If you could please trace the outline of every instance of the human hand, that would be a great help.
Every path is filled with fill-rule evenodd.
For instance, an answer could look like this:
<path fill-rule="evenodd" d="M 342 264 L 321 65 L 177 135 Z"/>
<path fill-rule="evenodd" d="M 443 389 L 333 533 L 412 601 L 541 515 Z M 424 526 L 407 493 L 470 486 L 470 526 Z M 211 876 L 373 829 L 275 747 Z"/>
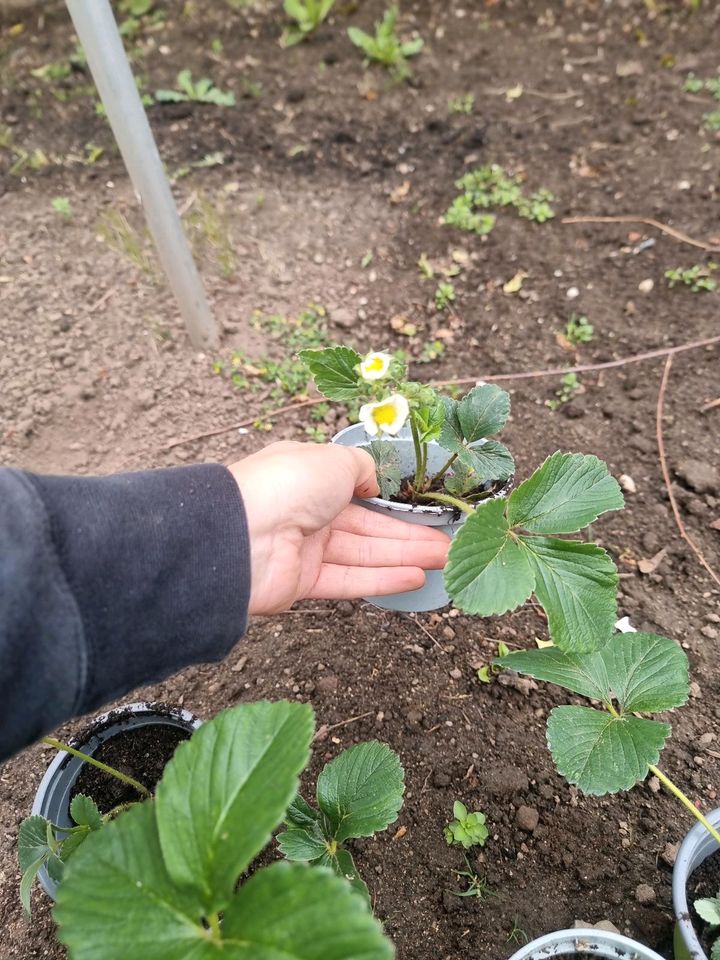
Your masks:
<path fill-rule="evenodd" d="M 346 599 L 385 595 L 422 588 L 426 570 L 445 566 L 450 539 L 438 530 L 387 517 L 351 503 L 352 496 L 367 497 L 379 495 L 373 458 L 360 448 L 281 441 L 229 466 L 243 497 L 249 528 L 252 574 L 250 614 L 269 614 L 287 609 L 299 599 Z"/>

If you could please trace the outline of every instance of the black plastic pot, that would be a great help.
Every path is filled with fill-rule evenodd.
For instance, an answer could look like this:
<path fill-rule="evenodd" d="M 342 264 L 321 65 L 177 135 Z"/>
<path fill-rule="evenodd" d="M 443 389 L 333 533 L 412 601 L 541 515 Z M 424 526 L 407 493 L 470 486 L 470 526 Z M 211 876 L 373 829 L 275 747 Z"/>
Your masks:
<path fill-rule="evenodd" d="M 146 702 L 139 702 L 126 705 L 96 718 L 91 725 L 89 735 L 79 742 L 73 741 L 69 744 L 85 754 L 93 755 L 100 745 L 120 733 L 149 725 L 162 725 L 182 728 L 190 734 L 201 725 L 201 721 L 185 710 Z M 85 764 L 81 759 L 64 752 L 59 752 L 48 768 L 36 793 L 31 814 L 39 814 L 60 827 L 69 827 L 73 825 L 69 813 L 69 807 L 73 788 Z M 51 898 L 55 898 L 57 884 L 42 867 L 38 875 L 42 887 Z"/>

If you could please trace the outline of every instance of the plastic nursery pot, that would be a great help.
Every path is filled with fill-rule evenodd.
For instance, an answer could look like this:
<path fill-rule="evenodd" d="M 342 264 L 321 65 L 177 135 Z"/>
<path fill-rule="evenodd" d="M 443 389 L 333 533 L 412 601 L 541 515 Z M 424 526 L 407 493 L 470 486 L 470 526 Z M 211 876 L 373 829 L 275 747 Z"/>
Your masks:
<path fill-rule="evenodd" d="M 186 710 L 145 702 L 129 704 L 97 717 L 89 726 L 87 735 L 79 741 L 71 740 L 69 744 L 85 754 L 93 755 L 102 744 L 121 733 L 149 726 L 168 726 L 185 730 L 190 735 L 200 726 L 201 721 Z M 37 790 L 31 812 L 42 816 L 61 827 L 73 825 L 69 812 L 73 789 L 81 772 L 86 765 L 81 759 L 64 752 L 58 752 L 46 772 Z M 58 885 L 43 866 L 38 875 L 42 888 L 54 900 Z"/>
<path fill-rule="evenodd" d="M 358 499 L 355 502 L 375 512 L 388 513 L 406 522 L 439 528 L 451 536 L 456 534 L 466 519 L 466 515 L 450 507 L 403 504 L 378 498 Z M 389 610 L 422 612 L 438 609 L 451 602 L 444 585 L 443 571 L 427 571 L 425 585 L 419 590 L 379 597 L 364 598 L 376 606 Z M 397 436 L 383 441 L 391 443 L 399 453 L 402 476 L 411 476 L 415 470 L 415 456 L 413 442 L 408 428 L 404 428 Z M 332 439 L 333 443 L 355 447 L 366 447 L 371 442 L 362 424 L 354 424 L 341 431 Z M 440 470 L 448 459 L 448 453 L 435 442 L 428 444 L 428 472 L 431 474 Z M 503 496 L 513 483 L 511 478 L 493 497 Z M 485 442 L 481 440 L 472 446 L 478 446 Z"/>
<path fill-rule="evenodd" d="M 706 859 L 720 849 L 717 842 L 701 823 L 696 823 L 686 836 L 679 849 L 673 870 L 672 887 L 673 908 L 676 920 L 675 937 L 675 960 L 707 960 L 707 956 L 702 947 L 692 922 L 687 897 L 687 889 L 690 876 Z M 720 807 L 707 815 L 708 821 L 716 828 L 720 827 Z"/>
<path fill-rule="evenodd" d="M 635 941 L 616 933 L 594 928 L 578 928 L 555 932 L 539 938 L 523 947 L 512 956 L 509 960 L 546 960 L 546 958 L 569 956 L 608 958 L 615 960 L 664 960 L 661 956 L 650 949 Z"/>

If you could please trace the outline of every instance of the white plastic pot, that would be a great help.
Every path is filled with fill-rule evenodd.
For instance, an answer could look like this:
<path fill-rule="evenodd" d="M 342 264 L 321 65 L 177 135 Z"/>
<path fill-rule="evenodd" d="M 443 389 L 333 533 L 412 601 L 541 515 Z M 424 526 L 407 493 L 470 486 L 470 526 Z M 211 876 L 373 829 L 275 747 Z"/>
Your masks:
<path fill-rule="evenodd" d="M 584 956 L 617 960 L 664 960 L 657 953 L 635 941 L 616 933 L 594 928 L 579 928 L 560 931 L 543 936 L 523 947 L 512 956 L 509 960 L 544 960 L 548 958 L 568 956 Z"/>
<path fill-rule="evenodd" d="M 354 501 L 370 510 L 391 515 L 406 522 L 439 528 L 452 537 L 456 534 L 466 519 L 466 514 L 451 507 L 415 505 L 393 502 L 378 497 Z M 418 590 L 381 597 L 364 598 L 376 606 L 389 610 L 422 612 L 434 610 L 447 605 L 451 601 L 444 587 L 443 570 L 427 571 L 425 585 Z M 404 429 L 396 438 L 382 440 L 392 444 L 399 453 L 402 476 L 412 476 L 415 471 L 415 455 L 413 442 L 408 429 Z M 362 424 L 354 424 L 341 431 L 331 441 L 346 446 L 359 447 L 368 446 L 371 441 Z M 428 446 L 428 474 L 439 471 L 448 460 L 449 453 L 433 441 Z M 510 479 L 493 497 L 503 496 L 513 483 Z M 481 440 L 474 447 L 486 442 Z"/>
<path fill-rule="evenodd" d="M 93 755 L 101 744 L 120 733 L 152 724 L 179 727 L 191 734 L 200 726 L 201 721 L 189 712 L 179 708 L 172 708 L 145 702 L 128 704 L 98 717 L 92 722 L 90 735 L 80 742 L 70 741 L 69 745 L 88 755 Z M 73 789 L 84 765 L 84 760 L 62 751 L 57 754 L 48 768 L 37 790 L 31 812 L 42 816 L 61 827 L 70 827 L 74 824 L 70 817 L 69 808 Z M 54 900 L 58 883 L 50 876 L 44 866 L 37 875 L 43 889 Z"/>
<path fill-rule="evenodd" d="M 691 875 L 708 857 L 720 849 L 717 842 L 701 823 L 697 823 L 686 836 L 678 852 L 673 870 L 672 887 L 673 907 L 676 920 L 675 937 L 675 960 L 707 960 L 707 956 L 702 947 L 693 925 L 687 898 L 687 887 Z M 707 819 L 715 828 L 720 828 L 720 807 L 707 815 Z"/>

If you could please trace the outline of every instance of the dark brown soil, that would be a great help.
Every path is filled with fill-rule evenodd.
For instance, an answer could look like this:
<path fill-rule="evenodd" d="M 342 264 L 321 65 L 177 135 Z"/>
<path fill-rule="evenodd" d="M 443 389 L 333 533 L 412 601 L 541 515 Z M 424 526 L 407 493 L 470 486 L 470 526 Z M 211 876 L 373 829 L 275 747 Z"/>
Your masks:
<path fill-rule="evenodd" d="M 101 744 L 93 755 L 98 760 L 141 783 L 152 793 L 161 778 L 164 769 L 179 743 L 189 738 L 188 732 L 178 727 L 158 724 L 144 726 L 121 732 Z M 85 764 L 75 784 L 73 795 L 83 793 L 94 800 L 102 813 L 107 813 L 119 805 L 136 801 L 140 798 L 137 791 L 131 786 L 89 764 Z"/>
<path fill-rule="evenodd" d="M 506 376 L 514 411 L 502 438 L 516 457 L 518 482 L 556 448 L 597 454 L 629 488 L 626 510 L 599 521 L 592 533 L 617 561 L 621 576 L 620 610 L 638 627 L 675 637 L 691 657 L 691 703 L 671 716 L 673 733 L 661 764 L 704 811 L 718 805 L 720 593 L 677 532 L 659 465 L 654 423 L 663 360 L 582 373 L 580 390 L 554 413 L 546 405 L 560 387 L 559 376 L 518 379 L 516 373 L 604 362 L 720 334 L 717 292 L 698 294 L 666 284 L 665 270 L 719 258 L 643 224 L 563 224 L 564 215 L 628 215 L 657 218 L 707 245 L 718 245 L 718 137 L 701 127 L 713 97 L 681 91 L 687 72 L 710 78 L 718 69 L 719 6 L 705 1 L 697 12 L 678 2 L 571 0 L 405 0 L 401 23 L 427 40 L 411 84 L 393 85 L 380 70 L 366 71 L 344 33 L 349 22 L 368 29 L 384 8 L 382 0 L 344 5 L 312 40 L 284 52 L 276 45 L 283 21 L 278 2 L 236 11 L 220 0 L 165 5 L 165 24 L 134 37 L 135 69 L 150 90 L 169 86 L 185 66 L 238 95 L 234 110 L 187 104 L 149 111 L 161 152 L 171 174 L 218 152 L 224 161 L 176 179 L 174 190 L 188 225 L 207 202 L 226 227 L 202 232 L 197 247 L 209 296 L 224 333 L 218 358 L 193 352 L 151 254 L 145 268 L 98 238 L 98 222 L 114 210 L 138 230 L 143 222 L 105 122 L 96 115 L 82 69 L 53 85 L 31 72 L 72 52 L 73 40 L 63 3 L 45 3 L 32 13 L 0 16 L 2 118 L 0 157 L 0 462 L 40 471 L 98 473 L 207 460 L 230 462 L 277 438 L 305 439 L 308 426 L 329 436 L 345 424 L 343 411 L 332 409 L 316 423 L 307 408 L 272 418 L 271 433 L 252 424 L 272 398 L 269 384 L 250 392 L 213 373 L 213 361 L 283 349 L 251 324 L 254 310 L 296 316 L 311 301 L 325 305 L 333 338 L 360 349 L 405 349 L 417 380 Z M 673 932 L 667 845 L 679 842 L 691 825 L 684 811 L 650 781 L 621 796 L 589 799 L 555 774 L 545 743 L 545 719 L 561 693 L 523 680 L 478 684 L 474 667 L 490 662 L 500 640 L 517 650 L 545 636 L 545 623 L 532 603 L 502 620 L 470 618 L 451 610 L 416 616 L 388 613 L 363 603 L 313 604 L 255 623 L 224 664 L 194 668 L 145 692 L 209 717 L 225 706 L 261 697 L 312 701 L 321 731 L 306 783 L 312 785 L 322 764 L 355 741 L 378 736 L 401 753 L 408 795 L 396 830 L 354 845 L 358 863 L 401 960 L 507 960 L 517 948 L 513 929 L 532 937 L 582 921 L 609 921 L 670 958 Z M 675 356 L 662 421 L 668 464 L 683 523 L 713 569 L 720 570 L 720 352 L 714 347 Z M 36 893 L 32 926 L 22 919 L 15 838 L 51 754 L 37 745 L 3 766 L 0 778 L 0 916 L 4 960 L 61 960 L 48 903 Z M 503 210 L 486 240 L 439 225 L 464 171 L 494 162 L 555 193 L 556 219 L 538 226 Z M 456 798 L 487 814 L 491 837 L 475 860 L 497 895 L 484 901 L 451 897 L 463 859 L 441 836 Z M 422 252 L 438 267 L 461 261 L 452 313 L 434 307 L 435 281 L 423 280 L 416 266 Z M 594 325 L 594 340 L 571 351 L 558 338 L 573 311 Z M 472 114 L 450 113 L 447 102 L 470 92 L 477 98 Z M 446 347 L 439 359 L 421 364 L 425 346 L 438 338 Z M 64 221 L 50 206 L 58 196 L 70 199 L 73 217 Z M 243 422 L 243 430 L 176 443 Z M 527 274 L 519 293 L 502 289 L 520 271 Z M 637 885 L 651 885 L 656 901 L 638 902 Z M 223 247 L 235 254 L 233 269 L 222 269 Z M 642 573 L 638 561 L 656 558 L 653 572 Z M 88 143 L 106 151 L 91 164 Z"/>

